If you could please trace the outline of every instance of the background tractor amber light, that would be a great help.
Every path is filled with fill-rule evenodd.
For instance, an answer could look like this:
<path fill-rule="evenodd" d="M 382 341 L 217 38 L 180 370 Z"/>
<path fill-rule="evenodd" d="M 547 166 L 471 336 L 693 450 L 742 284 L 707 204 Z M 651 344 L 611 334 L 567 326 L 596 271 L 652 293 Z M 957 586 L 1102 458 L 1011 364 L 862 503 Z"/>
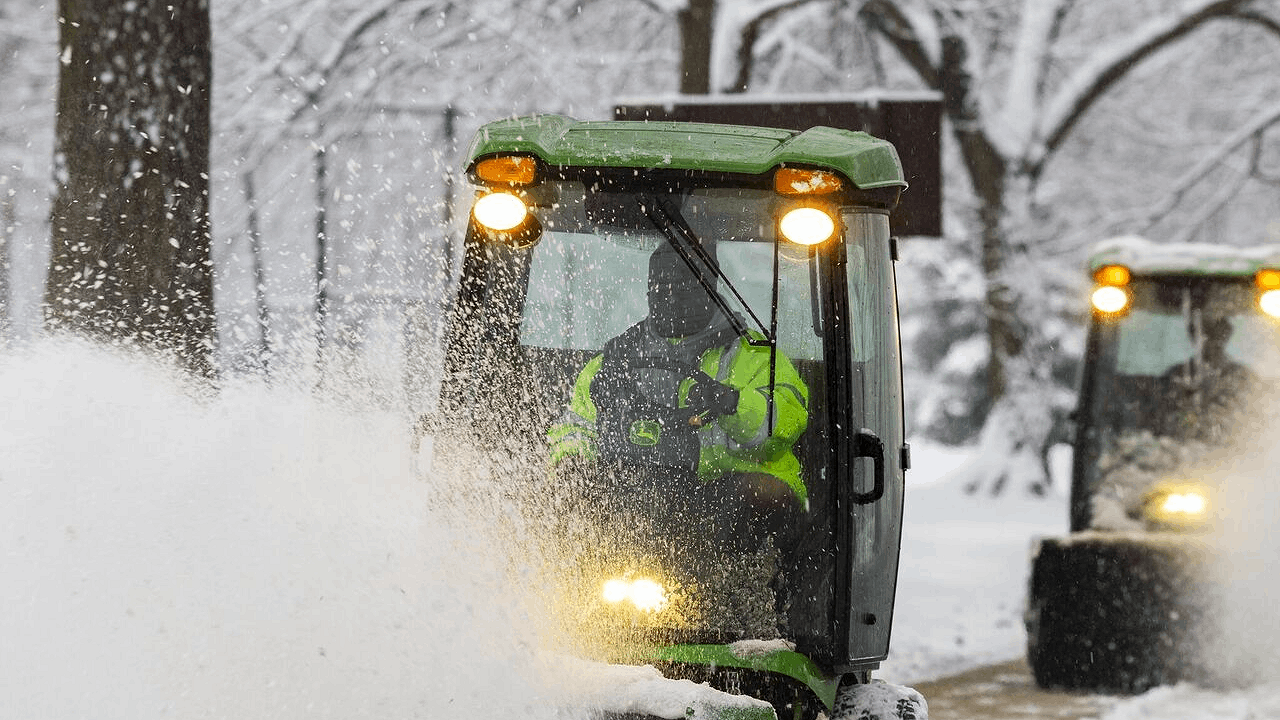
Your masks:
<path fill-rule="evenodd" d="M 630 591 L 630 584 L 626 580 L 614 578 L 605 582 L 602 589 L 602 596 L 605 601 L 611 603 L 617 603 L 627 599 Z"/>
<path fill-rule="evenodd" d="M 1280 290 L 1280 270 L 1272 269 L 1264 269 L 1258 271 L 1255 276 L 1255 285 L 1262 291 Z"/>
<path fill-rule="evenodd" d="M 537 170 L 537 164 L 533 158 L 524 156 L 505 156 L 485 159 L 478 163 L 475 170 L 476 176 L 483 181 L 496 184 L 501 183 L 519 185 L 531 184 L 536 180 Z"/>
<path fill-rule="evenodd" d="M 1108 285 L 1096 289 L 1091 296 L 1092 306 L 1098 311 L 1109 314 L 1117 313 L 1125 309 L 1129 303 L 1128 293 L 1123 288 Z"/>
<path fill-rule="evenodd" d="M 667 600 L 664 588 L 658 583 L 652 580 L 642 578 L 635 581 L 632 586 L 629 598 L 634 605 L 642 611 L 651 612 L 661 610 L 666 604 Z"/>
<path fill-rule="evenodd" d="M 1128 284 L 1131 278 L 1130 270 L 1126 266 L 1120 265 L 1109 265 L 1101 267 L 1095 271 L 1094 276 L 1095 282 L 1100 285 L 1117 286 L 1123 286 Z"/>
<path fill-rule="evenodd" d="M 509 231 L 520 226 L 528 215 L 528 210 L 523 201 L 511 193 L 498 192 L 484 195 L 477 199 L 473 207 L 473 216 L 478 223 L 492 230 L 502 232 Z"/>
<path fill-rule="evenodd" d="M 811 207 L 800 207 L 788 211 L 781 219 L 779 223 L 779 229 L 784 238 L 792 242 L 802 245 L 815 245 L 823 242 L 830 238 L 835 232 L 835 222 L 829 214 L 820 209 Z"/>

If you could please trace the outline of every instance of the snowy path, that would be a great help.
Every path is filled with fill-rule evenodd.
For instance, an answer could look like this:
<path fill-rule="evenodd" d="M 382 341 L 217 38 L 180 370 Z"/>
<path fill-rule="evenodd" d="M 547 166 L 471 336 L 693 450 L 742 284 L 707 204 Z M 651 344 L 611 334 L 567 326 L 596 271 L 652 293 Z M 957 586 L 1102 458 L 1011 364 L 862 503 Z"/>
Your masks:
<path fill-rule="evenodd" d="M 951 472 L 972 459 L 966 451 L 915 442 L 913 446 L 913 468 L 908 475 L 900 567 L 890 657 L 876 676 L 900 684 L 909 684 L 1023 656 L 1025 642 L 1022 613 L 1029 567 L 1029 552 L 1033 537 L 1066 532 L 1066 497 L 1031 498 L 1015 493 L 995 498 L 968 494 L 947 478 Z"/>
<path fill-rule="evenodd" d="M 1100 718 L 1120 701 L 1116 698 L 1098 695 L 1043 691 L 1036 686 L 1024 661 L 1020 659 L 980 668 L 915 686 L 928 699 L 930 720 L 1092 720 Z"/>

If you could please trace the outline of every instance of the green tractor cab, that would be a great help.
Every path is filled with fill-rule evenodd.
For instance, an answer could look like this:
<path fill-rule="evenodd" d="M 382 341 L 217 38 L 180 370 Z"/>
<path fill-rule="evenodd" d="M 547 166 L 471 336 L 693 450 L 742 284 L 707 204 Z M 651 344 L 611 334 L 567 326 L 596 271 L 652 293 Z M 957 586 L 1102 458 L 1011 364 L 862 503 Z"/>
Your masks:
<path fill-rule="evenodd" d="M 1196 640 L 1216 593 L 1211 537 L 1223 491 L 1221 467 L 1250 450 L 1270 413 L 1258 403 L 1280 378 L 1280 247 L 1232 248 L 1202 245 L 1162 245 L 1136 238 L 1121 238 L 1098 245 L 1090 256 L 1092 319 L 1088 332 L 1077 411 L 1070 502 L 1070 536 L 1040 539 L 1034 551 L 1027 612 L 1029 662 L 1040 686 L 1134 692 L 1204 675 Z"/>
<path fill-rule="evenodd" d="M 894 146 L 863 133 L 819 127 L 804 131 L 679 122 L 586 122 L 545 114 L 493 122 L 478 130 L 467 154 L 467 171 L 475 189 L 458 292 L 451 315 L 439 409 L 426 423 L 440 464 L 451 448 L 466 448 L 457 463 L 488 477 L 527 508 L 534 534 L 546 539 L 565 622 L 579 638 L 575 651 L 602 662 L 657 666 L 670 679 L 688 679 L 769 704 L 684 709 L 695 717 L 852 716 L 877 697 L 869 718 L 922 716 L 922 699 L 906 687 L 886 705 L 886 683 L 870 683 L 870 673 L 888 655 L 907 465 L 893 255 L 888 216 L 906 185 Z M 672 307 L 654 277 L 696 279 Z M 657 329 L 686 322 L 695 309 L 708 315 L 696 334 Z M 631 706 L 600 710 L 631 716 L 647 714 Z"/>

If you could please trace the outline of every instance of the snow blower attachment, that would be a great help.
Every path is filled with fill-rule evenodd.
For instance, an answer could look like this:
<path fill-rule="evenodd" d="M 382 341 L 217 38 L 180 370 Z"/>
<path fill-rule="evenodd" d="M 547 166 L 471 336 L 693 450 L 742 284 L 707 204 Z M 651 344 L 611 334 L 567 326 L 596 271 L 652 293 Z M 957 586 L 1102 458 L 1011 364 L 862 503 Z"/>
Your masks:
<path fill-rule="evenodd" d="M 1120 238 L 1094 248 L 1089 267 L 1095 285 L 1077 410 L 1068 537 L 1040 539 L 1034 549 L 1027 611 L 1028 659 L 1039 686 L 1129 692 L 1209 676 L 1199 640 L 1207 633 L 1219 587 L 1211 538 L 1224 490 L 1218 469 L 1249 452 L 1270 414 L 1261 397 L 1280 377 L 1280 247 L 1226 248 L 1220 246 L 1155 244 L 1136 238 Z"/>
<path fill-rule="evenodd" d="M 656 667 L 674 682 L 690 680 L 744 702 L 680 707 L 674 717 L 926 717 L 922 699 L 912 690 L 869 680 L 887 654 L 894 601 L 906 465 L 896 298 L 888 216 L 905 185 L 895 148 L 864 133 L 818 127 L 803 132 L 742 126 L 665 122 L 586 122 L 550 115 L 498 121 L 481 128 L 469 148 L 467 170 L 476 187 L 449 334 L 439 412 L 428 423 L 434 433 L 464 438 L 448 445 L 480 448 L 501 471 L 479 473 L 530 510 L 522 522 L 550 545 L 557 605 L 576 642 L 574 654 L 616 664 Z M 630 717 L 668 713 L 617 699 L 596 709 Z"/>

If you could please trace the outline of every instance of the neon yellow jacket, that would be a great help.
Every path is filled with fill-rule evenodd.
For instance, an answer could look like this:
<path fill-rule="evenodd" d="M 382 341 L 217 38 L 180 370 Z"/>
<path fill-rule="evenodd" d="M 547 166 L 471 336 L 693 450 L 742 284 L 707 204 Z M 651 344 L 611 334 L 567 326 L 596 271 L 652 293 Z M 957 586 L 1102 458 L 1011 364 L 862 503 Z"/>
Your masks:
<path fill-rule="evenodd" d="M 737 410 L 701 428 L 697 433 L 700 448 L 697 471 L 703 482 L 731 472 L 763 472 L 777 477 L 789 486 L 802 504 L 808 498 L 793 445 L 806 428 L 808 420 L 808 388 L 789 359 L 779 352 L 776 357 L 773 426 L 767 428 L 770 367 L 770 349 L 766 346 L 754 346 L 739 337 L 727 348 L 713 347 L 703 353 L 699 360 L 701 369 L 716 380 L 739 391 Z M 564 419 L 550 428 L 548 434 L 553 465 L 568 456 L 578 455 L 591 459 L 596 458 L 596 422 L 598 410 L 590 395 L 590 387 L 603 362 L 603 354 L 593 357 L 578 375 Z M 687 407 L 687 394 L 694 381 L 686 379 L 678 390 L 680 407 Z"/>

